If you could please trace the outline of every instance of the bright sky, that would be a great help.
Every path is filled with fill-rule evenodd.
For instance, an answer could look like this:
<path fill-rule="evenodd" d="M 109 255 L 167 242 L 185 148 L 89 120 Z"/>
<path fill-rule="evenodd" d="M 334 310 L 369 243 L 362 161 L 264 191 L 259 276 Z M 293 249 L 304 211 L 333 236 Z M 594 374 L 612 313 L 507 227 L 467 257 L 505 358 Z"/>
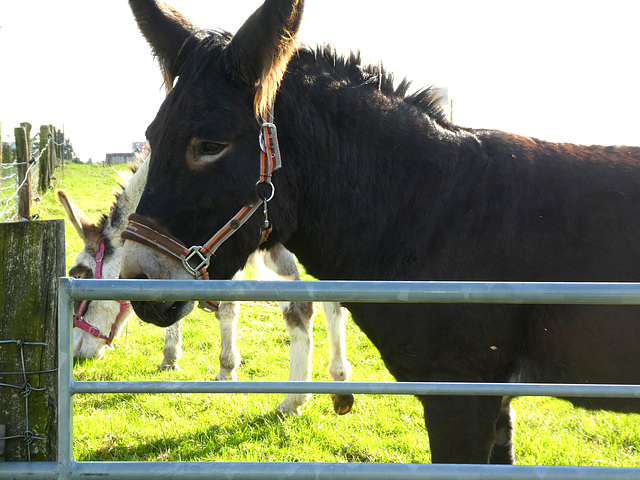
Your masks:
<path fill-rule="evenodd" d="M 640 145 L 640 69 L 639 64 L 640 30 L 636 24 L 640 7 L 630 0 L 599 2 L 554 0 L 533 2 L 486 0 L 442 0 L 430 3 L 424 0 L 307 0 L 300 38 L 307 44 L 332 43 L 342 52 L 359 48 L 369 62 L 381 61 L 400 78 L 413 79 L 415 88 L 436 84 L 450 88 L 455 122 L 464 126 L 499 129 L 549 140 L 585 143 Z M 102 161 L 106 153 L 130 151 L 132 142 L 144 140 L 144 132 L 163 99 L 161 78 L 147 46 L 138 31 L 125 0 L 96 1 L 92 0 L 0 0 L 0 118 L 3 141 L 11 141 L 14 127 L 26 120 L 38 129 L 41 124 L 53 124 L 64 129 L 82 160 Z M 171 4 L 204 28 L 222 28 L 234 32 L 261 2 L 257 0 L 170 0 Z"/>

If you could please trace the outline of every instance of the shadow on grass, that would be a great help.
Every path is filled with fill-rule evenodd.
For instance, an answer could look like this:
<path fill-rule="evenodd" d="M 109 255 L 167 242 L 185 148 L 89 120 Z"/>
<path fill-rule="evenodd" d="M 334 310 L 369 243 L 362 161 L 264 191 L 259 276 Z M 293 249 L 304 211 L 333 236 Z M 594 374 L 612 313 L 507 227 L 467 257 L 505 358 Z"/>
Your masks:
<path fill-rule="evenodd" d="M 96 451 L 89 453 L 88 458 L 82 458 L 77 460 L 106 461 L 178 461 L 182 462 L 215 461 L 248 462 L 253 461 L 280 461 L 291 462 L 334 461 L 352 463 L 382 463 L 385 459 L 368 451 L 367 447 L 357 442 L 344 443 L 335 437 L 335 432 L 318 430 L 316 423 L 312 418 L 285 416 L 281 413 L 274 411 L 265 414 L 241 417 L 231 424 L 217 425 L 210 425 L 187 436 L 165 431 L 158 437 L 133 443 L 118 437 L 117 433 L 106 437 Z M 318 450 L 316 443 L 322 444 L 326 442 L 330 443 Z"/>
<path fill-rule="evenodd" d="M 225 451 L 237 449 L 244 451 L 257 451 L 258 446 L 266 444 L 284 449 L 292 431 L 297 435 L 303 435 L 299 426 L 292 426 L 291 422 L 299 422 L 300 418 L 289 417 L 275 411 L 266 414 L 242 417 L 231 425 L 210 425 L 205 429 L 199 430 L 188 436 L 171 434 L 172 432 L 164 431 L 161 436 L 132 443 L 119 436 L 117 432 L 107 435 L 98 449 L 77 461 L 171 461 L 194 462 L 206 459 L 215 461 L 216 457 L 226 458 Z M 119 395 L 121 401 L 128 400 Z"/>

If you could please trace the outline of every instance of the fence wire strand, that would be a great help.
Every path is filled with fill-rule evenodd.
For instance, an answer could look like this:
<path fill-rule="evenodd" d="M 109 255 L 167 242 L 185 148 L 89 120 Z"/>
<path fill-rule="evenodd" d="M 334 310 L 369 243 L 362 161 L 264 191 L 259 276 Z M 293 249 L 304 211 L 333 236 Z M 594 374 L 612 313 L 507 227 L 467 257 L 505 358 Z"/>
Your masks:
<path fill-rule="evenodd" d="M 34 440 L 45 440 L 44 437 L 37 436 L 31 431 L 29 423 L 29 398 L 33 391 L 45 391 L 47 388 L 36 388 L 32 386 L 29 380 L 29 375 L 57 372 L 57 369 L 36 371 L 28 371 L 26 367 L 24 351 L 24 346 L 36 346 L 47 347 L 49 344 L 42 342 L 29 342 L 22 340 L 0 340 L 0 345 L 7 344 L 17 344 L 20 355 L 20 363 L 23 370 L 16 372 L 0 372 L 0 377 L 5 376 L 18 375 L 23 377 L 23 384 L 14 384 L 0 383 L 0 387 L 8 388 L 16 390 L 23 396 L 25 403 L 25 430 L 23 434 L 11 435 L 0 437 L 0 441 L 23 439 L 27 449 L 27 460 L 31 463 L 31 445 Z"/>
<path fill-rule="evenodd" d="M 16 168 L 17 166 L 29 164 L 25 177 L 22 182 L 18 185 L 16 180 L 15 186 L 2 187 L 1 191 L 12 189 L 14 193 L 8 197 L 0 199 L 0 207 L 2 208 L 0 212 L 0 221 L 8 221 L 17 214 L 12 211 L 16 208 L 14 200 L 18 197 L 20 191 L 27 181 L 30 172 L 40 167 L 40 160 L 52 144 L 58 146 L 62 145 L 55 142 L 50 138 L 43 149 L 38 151 L 37 157 L 32 157 L 29 162 L 16 162 L 9 164 L 2 164 L 2 168 Z M 0 175 L 0 186 L 8 180 L 17 177 L 17 171 L 11 175 Z M 36 202 L 40 201 L 54 189 L 50 188 L 43 195 L 33 198 Z M 32 138 L 30 143 L 34 144 L 39 137 L 39 133 Z M 58 168 L 57 164 L 54 168 Z"/>

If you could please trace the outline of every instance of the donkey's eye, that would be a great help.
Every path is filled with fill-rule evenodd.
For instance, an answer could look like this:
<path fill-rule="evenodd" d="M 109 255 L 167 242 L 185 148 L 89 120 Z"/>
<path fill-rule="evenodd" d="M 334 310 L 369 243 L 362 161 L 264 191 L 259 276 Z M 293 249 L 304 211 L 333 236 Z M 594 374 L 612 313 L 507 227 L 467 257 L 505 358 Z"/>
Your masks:
<path fill-rule="evenodd" d="M 208 164 L 215 162 L 225 154 L 230 146 L 230 143 L 219 142 L 199 139 L 195 137 L 191 139 L 189 147 L 187 151 L 187 162 L 190 168 L 197 169 L 201 168 Z"/>
<path fill-rule="evenodd" d="M 202 142 L 199 147 L 198 154 L 203 155 L 216 155 L 221 153 L 228 145 L 214 142 Z"/>
<path fill-rule="evenodd" d="M 70 269 L 68 274 L 72 277 L 78 279 L 89 279 L 93 278 L 93 274 L 92 270 L 83 265 L 76 265 Z"/>
<path fill-rule="evenodd" d="M 221 143 L 209 141 L 201 141 L 196 144 L 195 153 L 195 160 L 214 160 L 226 150 L 228 146 L 228 144 Z"/>

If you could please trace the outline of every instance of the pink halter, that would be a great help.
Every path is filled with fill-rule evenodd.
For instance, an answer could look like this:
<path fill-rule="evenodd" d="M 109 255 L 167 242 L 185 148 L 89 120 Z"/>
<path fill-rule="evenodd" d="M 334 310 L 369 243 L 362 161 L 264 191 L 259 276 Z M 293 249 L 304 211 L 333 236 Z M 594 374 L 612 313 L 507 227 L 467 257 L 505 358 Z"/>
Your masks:
<path fill-rule="evenodd" d="M 117 327 L 121 320 L 126 309 L 131 306 L 130 301 L 118 301 L 120 304 L 120 310 L 108 336 L 103 335 L 100 330 L 94 327 L 85 321 L 83 317 L 89 304 L 89 300 L 83 300 L 80 304 L 77 312 L 73 318 L 73 326 L 82 330 L 97 338 L 105 340 L 107 346 L 111 346 Z M 96 279 L 102 279 L 102 270 L 105 247 L 104 240 L 100 242 L 99 250 L 95 258 L 96 262 L 96 267 L 94 277 Z"/>

